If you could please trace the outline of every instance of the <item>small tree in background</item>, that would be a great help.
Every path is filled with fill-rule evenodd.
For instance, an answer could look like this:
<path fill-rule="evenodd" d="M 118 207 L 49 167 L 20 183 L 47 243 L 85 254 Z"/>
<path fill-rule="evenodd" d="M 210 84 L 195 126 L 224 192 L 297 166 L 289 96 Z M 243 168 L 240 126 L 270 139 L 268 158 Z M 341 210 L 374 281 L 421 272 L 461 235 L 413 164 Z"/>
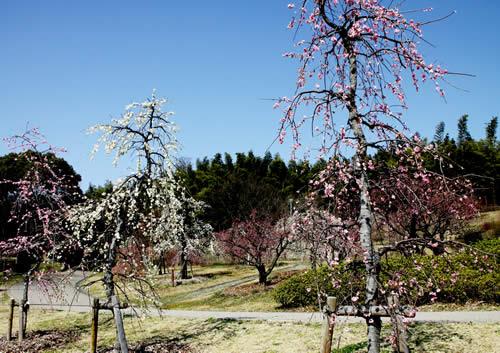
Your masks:
<path fill-rule="evenodd" d="M 333 212 L 323 205 L 317 205 L 314 199 L 308 200 L 309 205 L 303 210 L 295 212 L 293 216 L 292 231 L 297 242 L 304 244 L 309 253 L 309 258 L 313 271 L 324 261 L 330 264 L 334 264 L 353 256 L 356 251 L 352 246 L 355 234 L 346 231 L 339 218 Z"/>
<path fill-rule="evenodd" d="M 408 180 L 422 178 L 425 172 L 422 159 L 422 149 L 431 154 L 434 146 L 423 146 L 419 138 L 408 133 L 401 110 L 407 107 L 403 84 L 406 79 L 418 90 L 423 81 L 431 81 L 439 94 L 445 96 L 439 83 L 448 72 L 437 65 L 426 63 L 418 48 L 423 26 L 433 21 L 408 20 L 397 2 L 378 0 L 304 0 L 296 10 L 294 4 L 288 5 L 295 13 L 289 28 L 304 28 L 305 38 L 297 43 L 299 50 L 284 55 L 299 60 L 296 94 L 292 98 L 281 98 L 274 106 L 286 105 L 281 122 L 280 142 L 290 132 L 294 140 L 293 152 L 301 148 L 303 127 L 321 141 L 320 154 L 329 158 L 328 166 L 315 182 L 317 199 L 327 199 L 346 234 L 352 234 L 352 249 L 358 249 L 365 266 L 365 287 L 362 307 L 357 304 L 358 296 L 352 297 L 352 305 L 361 307 L 358 312 L 367 320 L 368 353 L 380 352 L 381 318 L 370 314 L 372 308 L 387 302 L 386 293 L 380 282 L 380 256 L 392 250 L 410 253 L 424 239 L 425 247 L 432 248 L 437 241 L 434 234 L 418 234 L 418 237 L 405 239 L 396 246 L 387 246 L 380 250 L 374 246 L 376 207 L 385 209 L 388 205 L 377 205 L 373 197 L 374 190 L 379 189 L 374 172 L 378 167 L 369 156 L 370 150 L 386 149 L 394 143 L 397 158 L 391 176 L 391 187 L 406 185 Z M 412 200 L 408 200 L 407 210 L 411 213 Z M 440 194 L 440 190 L 429 189 L 428 193 Z M 417 202 L 426 195 L 415 195 Z"/>
<path fill-rule="evenodd" d="M 10 202 L 11 206 L 9 223 L 13 225 L 15 230 L 7 238 L 0 241 L 0 257 L 17 257 L 17 269 L 23 273 L 24 279 L 24 287 L 21 305 L 25 306 L 28 300 L 28 291 L 30 282 L 36 277 L 42 279 L 43 272 L 39 267 L 46 261 L 53 261 L 71 246 L 71 239 L 63 220 L 63 216 L 68 204 L 77 200 L 81 196 L 78 184 L 71 180 L 71 176 L 63 174 L 59 168 L 57 155 L 65 150 L 61 148 L 57 148 L 49 144 L 38 129 L 30 129 L 22 134 L 5 139 L 11 149 L 17 153 L 17 158 L 21 159 L 26 166 L 23 177 L 15 181 L 9 180 L 0 180 L 1 185 L 8 186 L 9 191 L 6 196 Z M 27 319 L 27 309 L 23 309 L 23 327 L 20 336 L 25 337 Z"/>
<path fill-rule="evenodd" d="M 188 267 L 192 253 L 196 251 L 205 251 L 210 246 L 212 239 L 212 227 L 200 219 L 200 216 L 207 207 L 203 202 L 195 200 L 184 191 L 181 195 L 180 199 L 181 203 L 180 216 L 182 220 L 182 226 L 180 231 L 176 237 L 177 248 L 179 249 L 180 271 L 180 279 L 189 279 L 188 271 Z"/>
<path fill-rule="evenodd" d="M 275 222 L 271 218 L 260 216 L 255 209 L 245 221 L 235 221 L 229 229 L 216 233 L 216 238 L 225 253 L 237 259 L 243 263 L 253 266 L 257 269 L 259 276 L 259 284 L 264 285 L 268 284 L 268 277 L 276 265 L 280 257 L 292 242 L 292 236 L 286 219 L 281 219 Z"/>

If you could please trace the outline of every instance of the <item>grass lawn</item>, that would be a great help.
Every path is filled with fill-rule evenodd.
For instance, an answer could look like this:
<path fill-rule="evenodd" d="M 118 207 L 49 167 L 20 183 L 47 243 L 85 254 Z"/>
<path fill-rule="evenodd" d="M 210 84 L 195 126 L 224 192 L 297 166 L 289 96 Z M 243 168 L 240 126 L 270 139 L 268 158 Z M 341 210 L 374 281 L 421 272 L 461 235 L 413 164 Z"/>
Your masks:
<path fill-rule="evenodd" d="M 318 351 L 321 334 L 321 324 L 307 324 L 279 322 L 220 320 L 199 320 L 172 318 L 148 318 L 141 320 L 125 317 L 125 324 L 129 342 L 132 346 L 139 342 L 168 342 L 191 347 L 194 352 L 213 353 L 302 353 Z M 500 345 L 500 328 L 494 324 L 413 324 L 410 329 L 410 342 L 413 352 L 463 352 L 488 353 L 497 352 Z M 64 353 L 86 352 L 89 346 L 90 314 L 44 311 L 35 309 L 30 311 L 28 326 L 29 335 L 36 331 L 50 332 L 54 331 L 71 333 L 66 341 L 61 342 L 59 346 L 41 348 L 39 352 Z M 360 324 L 339 324 L 334 332 L 335 352 L 362 352 L 365 347 L 365 327 Z M 103 312 L 100 316 L 99 347 L 111 347 L 116 339 L 111 315 Z M 0 307 L 0 332 L 5 332 L 7 311 L 6 307 Z M 391 352 L 388 344 L 384 342 L 384 352 Z M 384 327 L 383 335 L 387 337 L 390 327 Z"/>
<path fill-rule="evenodd" d="M 154 287 L 158 296 L 161 308 L 166 309 L 203 310 L 248 311 L 283 311 L 272 297 L 272 290 L 279 281 L 308 267 L 304 264 L 294 261 L 282 261 L 270 276 L 270 285 L 266 287 L 257 284 L 257 272 L 254 267 L 239 265 L 225 265 L 193 266 L 193 275 L 201 282 L 188 283 L 172 287 L 170 275 L 154 276 Z M 104 298 L 103 286 L 99 283 L 91 286 L 90 291 L 92 295 Z M 131 295 L 130 301 L 138 303 L 139 299 Z"/>

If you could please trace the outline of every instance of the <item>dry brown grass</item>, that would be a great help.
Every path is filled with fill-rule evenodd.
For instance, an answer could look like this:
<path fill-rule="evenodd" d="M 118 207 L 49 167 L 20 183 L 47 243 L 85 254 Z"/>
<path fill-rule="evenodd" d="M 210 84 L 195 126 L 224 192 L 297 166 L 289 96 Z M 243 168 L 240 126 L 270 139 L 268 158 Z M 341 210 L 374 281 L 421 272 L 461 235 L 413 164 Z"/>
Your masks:
<path fill-rule="evenodd" d="M 309 324 L 285 322 L 246 321 L 224 320 L 193 320 L 174 318 L 148 318 L 141 321 L 126 316 L 125 322 L 128 339 L 132 346 L 142 342 L 154 342 L 168 346 L 187 347 L 201 353 L 302 353 L 317 352 L 321 334 L 321 326 L 317 324 Z M 410 329 L 410 340 L 413 352 L 495 353 L 500 351 L 500 328 L 495 324 L 413 324 Z M 77 338 L 62 347 L 47 349 L 44 353 L 80 353 L 88 350 L 90 318 L 89 314 L 42 311 L 34 309 L 30 313 L 28 327 L 29 331 L 42 330 L 78 331 Z M 340 348 L 342 353 L 362 352 L 365 339 L 365 327 L 360 324 L 339 325 L 335 329 L 334 338 L 336 348 Z M 103 348 L 112 346 L 116 338 L 111 315 L 104 312 L 100 317 L 99 346 Z M 6 332 L 6 311 L 3 306 L 0 310 L 0 332 Z M 383 336 L 388 337 L 390 327 L 384 325 Z M 385 342 L 383 351 L 390 352 L 390 346 Z"/>

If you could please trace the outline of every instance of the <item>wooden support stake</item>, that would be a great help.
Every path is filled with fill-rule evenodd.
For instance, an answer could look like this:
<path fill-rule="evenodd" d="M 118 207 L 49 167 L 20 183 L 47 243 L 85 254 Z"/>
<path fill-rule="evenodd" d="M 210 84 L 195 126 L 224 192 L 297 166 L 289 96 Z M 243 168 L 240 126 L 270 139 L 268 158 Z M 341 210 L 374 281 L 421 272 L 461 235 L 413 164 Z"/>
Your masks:
<path fill-rule="evenodd" d="M 171 279 L 172 287 L 175 287 L 176 283 L 175 282 L 175 270 L 173 267 L 171 270 Z"/>
<path fill-rule="evenodd" d="M 107 303 L 105 304 L 100 304 L 99 306 L 99 310 L 109 310 L 114 311 L 114 305 L 112 304 Z M 125 309 L 129 307 L 128 304 L 129 303 L 120 303 L 119 306 L 120 309 Z"/>
<path fill-rule="evenodd" d="M 97 351 L 97 346 L 98 324 L 98 319 L 100 306 L 99 305 L 99 300 L 98 298 L 94 298 L 92 308 L 92 313 L 91 334 L 91 348 L 90 353 L 96 353 Z"/>
<path fill-rule="evenodd" d="M 327 297 L 327 302 L 324 308 L 324 317 L 323 330 L 323 334 L 320 352 L 323 353 L 330 353 L 332 346 L 332 339 L 335 322 L 334 323 L 335 317 L 336 307 L 337 301 L 336 297 Z"/>
<path fill-rule="evenodd" d="M 118 299 L 115 294 L 111 298 L 112 300 L 113 310 L 116 327 L 117 333 L 118 342 L 120 346 L 121 352 L 122 353 L 128 353 L 128 346 L 127 342 L 124 328 L 122 315 Z"/>
<path fill-rule="evenodd" d="M 13 319 L 15 303 L 15 301 L 12 297 L 10 300 L 9 307 L 9 312 L 7 330 L 7 341 L 11 341 L 12 339 L 12 335 Z"/>
<path fill-rule="evenodd" d="M 23 298 L 19 306 L 19 314 L 20 312 L 19 319 L 19 326 L 18 339 L 19 341 L 23 341 L 25 337 L 26 329 L 25 323 L 26 321 L 25 317 L 26 313 L 26 302 Z"/>
<path fill-rule="evenodd" d="M 407 330 L 403 322 L 403 316 L 396 313 L 393 323 L 397 337 L 397 341 L 396 352 L 401 353 L 409 353 Z M 399 311 L 400 305 L 399 299 L 397 295 L 392 295 L 388 297 L 388 304 L 390 309 Z"/>

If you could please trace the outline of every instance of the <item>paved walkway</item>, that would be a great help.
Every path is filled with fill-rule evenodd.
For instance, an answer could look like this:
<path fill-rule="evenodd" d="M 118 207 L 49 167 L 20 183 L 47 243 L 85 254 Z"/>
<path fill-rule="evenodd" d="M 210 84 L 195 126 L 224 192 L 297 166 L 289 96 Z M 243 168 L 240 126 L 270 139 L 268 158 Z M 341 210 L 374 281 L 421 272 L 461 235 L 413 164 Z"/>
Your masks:
<path fill-rule="evenodd" d="M 30 284 L 28 292 L 28 302 L 33 308 L 54 309 L 82 312 L 91 311 L 92 299 L 88 293 L 82 290 L 78 290 L 79 282 L 85 278 L 84 272 L 77 271 L 70 276 L 60 275 L 55 276 L 49 280 L 42 282 L 34 281 Z M 19 301 L 22 299 L 24 285 L 21 281 L 7 289 L 7 295 Z"/>
<path fill-rule="evenodd" d="M 211 318 L 223 319 L 246 320 L 286 321 L 303 322 L 318 322 L 322 321 L 322 314 L 317 312 L 313 313 L 293 312 L 231 312 L 209 311 L 192 311 L 170 310 L 162 310 L 161 314 L 167 316 L 186 318 L 206 319 Z M 500 322 L 500 311 L 491 311 L 487 312 L 418 312 L 413 321 L 424 322 L 468 322 L 485 323 Z M 350 323 L 364 322 L 363 318 L 353 317 L 338 317 L 338 321 Z"/>
<path fill-rule="evenodd" d="M 64 280 L 58 295 L 47 295 L 51 288 L 35 282 L 31 284 L 28 297 L 33 308 L 51 309 L 78 312 L 87 312 L 91 310 L 92 299 L 88 293 L 76 289 L 79 282 L 85 278 L 84 272 L 77 272 Z M 289 312 L 236 312 L 214 311 L 158 310 L 151 309 L 148 314 L 154 316 L 164 316 L 197 319 L 206 319 L 210 318 L 223 319 L 246 320 L 285 321 L 302 322 L 320 322 L 323 315 L 319 313 Z M 487 323 L 500 322 L 500 311 L 476 311 L 470 312 L 457 311 L 453 312 L 418 312 L 413 321 L 424 322 L 466 322 Z M 22 297 L 23 283 L 17 283 L 7 290 L 8 295 L 18 300 Z M 363 318 L 351 317 L 339 317 L 339 321 L 348 323 L 355 322 L 363 322 Z M 131 308 L 124 310 L 124 314 L 146 314 L 141 310 L 133 311 Z M 64 278 L 59 276 L 53 280 Z"/>

